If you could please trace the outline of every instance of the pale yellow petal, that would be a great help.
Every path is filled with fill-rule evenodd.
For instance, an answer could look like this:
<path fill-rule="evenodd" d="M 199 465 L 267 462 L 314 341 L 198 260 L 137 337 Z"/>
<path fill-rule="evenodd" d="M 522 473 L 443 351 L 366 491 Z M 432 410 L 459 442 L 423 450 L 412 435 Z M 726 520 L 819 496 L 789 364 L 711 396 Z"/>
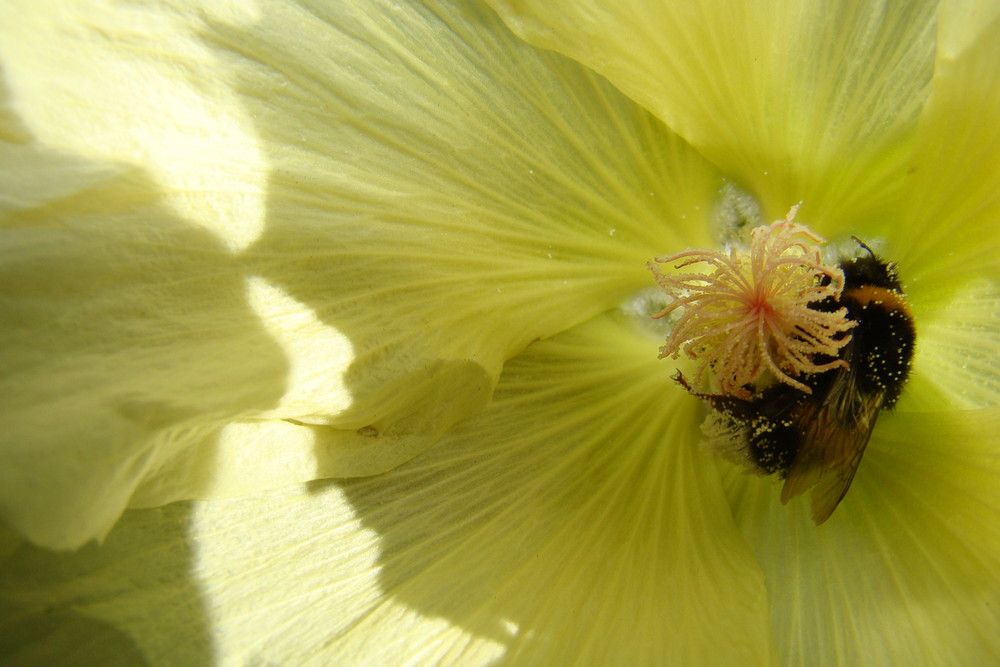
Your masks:
<path fill-rule="evenodd" d="M 772 627 L 783 664 L 832 664 L 855 665 L 918 664 L 986 665 L 1000 661 L 1000 534 L 1000 450 L 997 445 L 1000 415 L 996 409 L 883 415 L 849 493 L 828 523 L 816 528 L 809 518 L 808 503 L 800 500 L 781 506 L 777 484 L 732 471 L 729 490 L 737 519 L 766 572 L 772 612 Z"/>
<path fill-rule="evenodd" d="M 154 507 L 181 499 L 198 498 L 209 499 L 248 496 L 318 479 L 374 475 L 396 466 L 414 457 L 429 446 L 426 433 L 380 433 L 373 428 L 348 431 L 281 420 L 231 421 L 171 456 L 163 454 L 155 465 L 151 465 L 130 500 L 130 507 Z M 443 404 L 442 409 L 457 410 L 464 406 L 460 401 Z"/>
<path fill-rule="evenodd" d="M 914 368 L 920 382 L 913 382 L 913 402 L 902 404 L 920 409 L 940 409 L 943 404 L 966 409 L 1000 404 L 1000 309 L 1000 193 L 1000 132 L 996 120 L 1000 115 L 1000 90 L 995 73 L 1000 59 L 1000 9 L 989 3 L 942 3 L 936 68 L 932 92 L 920 128 L 914 159 L 895 225 L 887 234 L 894 256 L 907 273 L 906 281 L 918 324 L 918 345 Z"/>
<path fill-rule="evenodd" d="M 21 623 L 30 629 L 44 622 L 43 607 L 59 615 L 70 608 L 131 638 L 144 654 L 170 663 L 198 656 L 200 639 L 209 634 L 219 664 L 489 664 L 499 659 L 516 664 L 658 664 L 666 655 L 679 664 L 767 664 L 770 652 L 763 581 L 733 523 L 711 456 L 697 448 L 697 402 L 678 389 L 655 356 L 656 340 L 638 337 L 610 318 L 534 345 L 507 365 L 492 406 L 448 435 L 439 445 L 385 475 L 238 500 L 206 502 L 129 512 L 103 548 L 55 559 L 24 548 L 7 559 L 1 585 L 22 611 Z M 173 531 L 187 524 L 186 540 Z M 196 640 L 179 641 L 188 631 Z"/>
<path fill-rule="evenodd" d="M 1000 271 L 1000 158 L 1000 84 L 997 76 L 1000 65 L 1000 18 L 995 3 L 948 3 L 943 5 L 939 31 L 940 42 L 932 93 L 923 117 L 910 175 L 900 206 L 898 242 L 899 260 L 911 266 L 916 279 L 909 284 L 911 293 L 933 301 L 940 307 L 947 307 L 954 291 L 965 289 L 966 282 L 986 279 L 995 283 Z"/>
<path fill-rule="evenodd" d="M 503 361 L 530 344 L 615 306 L 625 295 L 650 283 L 645 263 L 653 249 L 704 241 L 711 200 L 722 182 L 706 162 L 610 85 L 570 60 L 533 49 L 511 35 L 487 8 L 440 2 L 429 7 L 383 2 L 358 2 L 307 9 L 278 3 L 255 29 L 218 35 L 225 43 L 251 42 L 254 60 L 239 70 L 240 86 L 259 93 L 246 101 L 263 130 L 274 171 L 270 186 L 268 230 L 246 259 L 266 278 L 344 333 L 354 346 L 354 360 L 344 380 L 362 402 L 335 420 L 307 420 L 354 429 L 372 427 L 381 430 L 428 407 L 395 399 L 400 390 L 434 372 L 443 380 L 465 373 L 462 393 L 488 392 Z M 270 26 L 297 25 L 296 43 Z M 300 43 L 323 44 L 325 51 L 299 47 Z"/>
<path fill-rule="evenodd" d="M 917 347 L 913 365 L 914 376 L 900 405 L 902 410 L 939 410 L 947 408 L 968 409 L 1000 405 L 1000 283 L 993 277 L 965 277 L 965 284 L 947 294 L 946 299 L 923 299 L 913 302 L 918 330 Z"/>
<path fill-rule="evenodd" d="M 0 9 L 0 62 L 3 72 L 0 166 L 10 177 L 0 185 L 2 280 L 3 425 L 0 512 L 5 520 L 35 541 L 59 548 L 73 547 L 107 532 L 148 470 L 211 433 L 223 421 L 273 407 L 282 394 L 287 361 L 246 301 L 246 271 L 235 264 L 234 254 L 252 244 L 264 228 L 266 172 L 253 122 L 225 80 L 224 67 L 181 12 L 98 3 L 5 3 Z"/>
<path fill-rule="evenodd" d="M 187 536 L 192 509 L 179 503 L 166 508 L 127 513 L 102 546 L 91 544 L 72 554 L 57 554 L 17 541 L 4 550 L 0 570 L 0 657 L 5 663 L 35 665 L 58 664 L 109 665 L 188 665 L 235 664 L 217 659 L 207 608 L 192 568 L 197 551 Z"/>
<path fill-rule="evenodd" d="M 0 502 L 5 519 L 36 542 L 68 549 L 106 532 L 145 477 L 156 479 L 135 501 L 143 505 L 188 496 L 251 493 L 272 459 L 285 462 L 281 480 L 381 472 L 412 456 L 488 401 L 503 361 L 529 344 L 604 310 L 649 279 L 643 261 L 663 249 L 704 241 L 708 202 L 721 180 L 702 158 L 607 83 L 565 58 L 536 51 L 511 35 L 489 10 L 445 3 L 432 7 L 381 2 L 302 4 L 182 3 L 130 6 L 81 2 L 5 4 L 0 22 L 0 56 L 8 80 L 1 163 L 18 178 L 0 188 L 4 257 L 4 439 Z M 264 425 L 246 452 L 235 451 L 229 433 L 265 419 L 312 425 L 314 431 Z M 272 431 L 296 433 L 287 451 Z M 166 479 L 186 469 L 189 479 Z"/>
<path fill-rule="evenodd" d="M 159 204 L 191 225 L 208 231 L 230 250 L 244 249 L 262 232 L 265 224 L 267 170 L 254 121 L 226 80 L 228 74 L 216 51 L 197 34 L 189 10 L 77 0 L 14 0 L 0 5 L 0 60 L 12 114 L 21 128 L 16 139 L 1 131 L 0 155 L 9 166 L 3 170 L 16 176 L 2 187 L 0 211 L 28 208 L 84 188 L 71 166 L 80 162 L 103 174 L 141 170 L 159 196 Z M 251 16 L 237 10 L 225 18 L 243 22 Z M 219 3 L 216 9 L 222 14 L 239 3 Z"/>
<path fill-rule="evenodd" d="M 287 366 L 284 355 L 247 302 L 244 274 L 220 239 L 157 204 L 157 188 L 139 173 L 125 172 L 41 207 L 7 216 L 8 227 L 0 231 L 0 308 L 4 313 L 1 337 L 4 372 L 0 378 L 3 431 L 0 449 L 0 506 L 5 520 L 33 540 L 56 548 L 70 548 L 107 532 L 148 470 L 193 442 L 200 442 L 227 420 L 269 409 L 282 397 Z"/>
<path fill-rule="evenodd" d="M 794 0 L 760 3 L 735 3 L 724 0 L 685 2 L 586 0 L 555 2 L 548 0 L 492 0 L 492 4 L 515 31 L 534 44 L 560 51 L 591 67 L 671 126 L 730 176 L 761 197 L 771 220 L 781 216 L 791 205 L 803 200 L 802 217 L 824 233 L 879 228 L 893 211 L 909 156 L 911 136 L 934 66 L 934 2 L 856 2 L 831 4 Z"/>

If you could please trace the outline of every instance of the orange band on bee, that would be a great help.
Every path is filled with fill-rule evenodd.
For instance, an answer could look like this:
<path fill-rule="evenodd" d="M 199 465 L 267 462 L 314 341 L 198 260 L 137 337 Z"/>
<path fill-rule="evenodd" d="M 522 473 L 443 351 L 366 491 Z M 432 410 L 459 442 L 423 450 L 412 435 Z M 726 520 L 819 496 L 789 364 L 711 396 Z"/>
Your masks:
<path fill-rule="evenodd" d="M 862 306 L 873 304 L 883 304 L 887 310 L 899 310 L 909 317 L 913 317 L 909 305 L 901 293 L 886 288 L 870 285 L 867 285 L 852 289 L 845 293 L 843 298 L 852 300 Z"/>

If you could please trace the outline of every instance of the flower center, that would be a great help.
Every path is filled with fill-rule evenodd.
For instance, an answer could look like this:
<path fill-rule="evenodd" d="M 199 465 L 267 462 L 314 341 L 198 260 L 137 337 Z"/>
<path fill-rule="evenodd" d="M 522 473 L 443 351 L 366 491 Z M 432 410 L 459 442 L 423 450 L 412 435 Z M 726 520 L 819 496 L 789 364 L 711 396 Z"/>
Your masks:
<path fill-rule="evenodd" d="M 748 313 L 760 317 L 765 318 L 776 313 L 767 295 L 763 293 L 759 288 L 753 294 L 748 304 Z"/>
<path fill-rule="evenodd" d="M 756 389 L 779 381 L 811 394 L 804 377 L 847 364 L 836 357 L 856 323 L 848 318 L 845 307 L 836 308 L 845 283 L 842 269 L 822 263 L 818 246 L 824 241 L 804 226 L 793 222 L 797 206 L 784 219 L 751 230 L 749 248 L 734 244 L 724 252 L 696 249 L 657 258 L 648 264 L 658 285 L 668 297 L 668 305 L 652 316 L 659 319 L 677 312 L 677 320 L 660 352 L 660 358 L 686 356 L 701 361 L 696 382 L 702 382 L 709 371 L 720 393 L 748 398 Z"/>

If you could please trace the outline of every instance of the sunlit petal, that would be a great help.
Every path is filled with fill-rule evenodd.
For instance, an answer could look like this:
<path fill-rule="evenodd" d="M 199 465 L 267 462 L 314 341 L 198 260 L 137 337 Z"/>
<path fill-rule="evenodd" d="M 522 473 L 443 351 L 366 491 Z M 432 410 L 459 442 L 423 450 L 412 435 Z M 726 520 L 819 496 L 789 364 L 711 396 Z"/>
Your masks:
<path fill-rule="evenodd" d="M 375 475 L 413 458 L 429 446 L 426 434 L 380 433 L 372 428 L 350 431 L 288 421 L 255 420 L 230 422 L 171 456 L 163 455 L 144 477 L 129 503 L 131 507 L 152 507 L 179 500 L 194 498 L 225 498 L 252 495 L 318 479 Z M 442 404 L 454 410 L 463 406 L 461 402 Z"/>
<path fill-rule="evenodd" d="M 0 5 L 0 60 L 4 101 L 13 122 L 0 131 L 0 159 L 4 159 L 4 173 L 14 175 L 0 190 L 0 212 L 29 208 L 83 190 L 88 181 L 80 176 L 82 165 L 99 174 L 141 171 L 162 206 L 190 225 L 205 229 L 231 251 L 248 247 L 264 229 L 267 170 L 253 120 L 227 81 L 229 74 L 217 52 L 198 35 L 190 13 L 165 7 L 127 6 L 83 0 L 16 0 Z M 216 9 L 230 21 L 247 21 L 252 16 L 232 3 L 219 3 Z"/>

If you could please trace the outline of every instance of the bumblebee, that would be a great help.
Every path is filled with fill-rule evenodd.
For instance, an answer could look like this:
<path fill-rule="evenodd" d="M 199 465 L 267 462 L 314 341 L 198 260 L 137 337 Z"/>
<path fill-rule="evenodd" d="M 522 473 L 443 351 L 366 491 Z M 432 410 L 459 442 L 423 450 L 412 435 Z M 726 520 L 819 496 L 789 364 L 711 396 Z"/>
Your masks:
<path fill-rule="evenodd" d="M 818 526 L 829 518 L 850 487 L 881 410 L 894 407 L 909 376 L 916 338 L 914 320 L 895 266 L 876 255 L 867 245 L 856 239 L 867 255 L 843 260 L 838 264 L 844 274 L 844 287 L 839 298 L 817 302 L 809 307 L 829 313 L 844 307 L 848 318 L 856 323 L 838 357 L 847 363 L 822 373 L 796 376 L 812 393 L 779 382 L 746 399 L 729 395 L 696 393 L 679 374 L 676 378 L 688 391 L 710 403 L 711 411 L 703 427 L 721 454 L 762 474 L 776 474 L 785 480 L 781 496 L 783 504 L 812 488 L 812 518 Z M 817 361 L 834 361 L 829 357 Z"/>

